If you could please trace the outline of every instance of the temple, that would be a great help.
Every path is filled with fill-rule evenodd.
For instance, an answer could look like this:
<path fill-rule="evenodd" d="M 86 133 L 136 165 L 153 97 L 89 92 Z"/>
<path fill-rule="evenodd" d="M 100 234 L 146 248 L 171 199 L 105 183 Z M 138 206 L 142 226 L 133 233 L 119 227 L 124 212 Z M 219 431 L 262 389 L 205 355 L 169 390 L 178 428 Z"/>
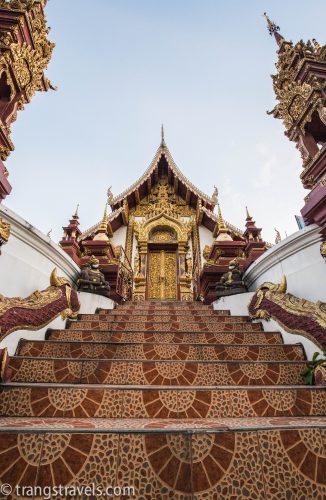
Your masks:
<path fill-rule="evenodd" d="M 270 114 L 283 120 L 287 136 L 301 152 L 303 167 L 301 178 L 308 192 L 302 212 L 306 226 L 282 240 L 276 228 L 275 246 L 266 243 L 248 208 L 243 207 L 243 229 L 238 229 L 226 220 L 217 187 L 209 197 L 192 184 L 177 167 L 165 142 L 163 126 L 159 148 L 145 173 L 128 189 L 114 198 L 111 187 L 98 222 L 88 229 L 80 228 L 79 206 L 63 228 L 63 237 L 58 245 L 1 202 L 11 191 L 3 162 L 13 148 L 9 128 L 24 103 L 29 102 L 34 92 L 52 87 L 43 74 L 53 49 L 44 17 L 45 0 L 0 0 L 0 438 L 0 498 L 118 498 L 196 500 L 227 499 L 326 499 L 326 265 L 326 95 L 326 46 L 321 47 L 315 40 L 294 44 L 283 39 L 278 26 L 266 16 L 268 29 L 277 42 L 277 74 L 272 78 L 278 103 Z"/>
<path fill-rule="evenodd" d="M 211 197 L 204 194 L 185 177 L 176 165 L 166 144 L 162 127 L 161 143 L 151 163 L 143 175 L 130 188 L 114 198 L 110 188 L 108 194 L 108 203 L 112 212 L 107 216 L 106 208 L 102 220 L 84 232 L 80 232 L 78 212 L 74 214 L 64 232 L 60 245 L 79 266 L 86 265 L 93 254 L 99 259 L 101 268 L 112 288 L 112 296 L 117 300 L 131 297 L 136 301 L 151 299 L 192 301 L 201 298 L 208 304 L 216 299 L 215 285 L 226 271 L 231 260 L 237 259 L 242 273 L 269 247 L 262 239 L 261 231 L 246 210 L 245 230 L 238 229 L 223 219 L 216 187 Z M 129 276 L 129 282 L 132 287 L 129 291 L 118 287 L 119 260 L 123 261 L 123 273 Z"/>

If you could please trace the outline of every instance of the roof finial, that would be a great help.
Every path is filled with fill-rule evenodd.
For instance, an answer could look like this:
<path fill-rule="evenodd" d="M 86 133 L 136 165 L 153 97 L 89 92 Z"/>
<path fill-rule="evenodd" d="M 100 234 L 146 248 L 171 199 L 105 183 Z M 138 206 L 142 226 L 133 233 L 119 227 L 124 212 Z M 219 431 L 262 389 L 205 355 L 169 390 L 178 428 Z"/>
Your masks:
<path fill-rule="evenodd" d="M 105 207 L 103 217 L 101 222 L 100 229 L 107 231 L 107 204 L 106 202 Z"/>
<path fill-rule="evenodd" d="M 246 205 L 246 220 L 252 220 L 252 217 L 249 213 L 248 208 Z"/>
<path fill-rule="evenodd" d="M 267 21 L 268 29 L 269 33 L 271 36 L 276 32 L 280 30 L 280 27 L 275 23 L 271 21 L 266 12 L 263 13 L 265 14 L 263 14 Z"/>
<path fill-rule="evenodd" d="M 110 205 L 112 205 L 114 197 L 112 191 L 112 186 L 110 186 L 107 191 L 107 203 Z"/>
<path fill-rule="evenodd" d="M 281 46 L 284 40 L 284 39 L 280 33 L 279 34 L 280 28 L 276 23 L 275 23 L 271 21 L 266 12 L 263 13 L 265 14 L 263 14 L 267 21 L 268 30 L 270 35 L 274 35 L 275 39 L 279 46 Z"/>
<path fill-rule="evenodd" d="M 79 204 L 79 202 L 76 207 L 76 209 L 74 215 L 75 218 L 78 218 L 79 214 L 78 216 Z"/>
<path fill-rule="evenodd" d="M 161 147 L 165 147 L 165 142 L 164 131 L 164 127 L 162 123 L 161 128 Z"/>
<path fill-rule="evenodd" d="M 215 204 L 217 203 L 218 199 L 218 189 L 214 184 L 214 190 L 212 195 L 212 199 Z"/>
<path fill-rule="evenodd" d="M 217 197 L 218 214 L 218 224 L 219 230 L 227 229 L 223 218 L 220 206 L 219 200 Z"/>

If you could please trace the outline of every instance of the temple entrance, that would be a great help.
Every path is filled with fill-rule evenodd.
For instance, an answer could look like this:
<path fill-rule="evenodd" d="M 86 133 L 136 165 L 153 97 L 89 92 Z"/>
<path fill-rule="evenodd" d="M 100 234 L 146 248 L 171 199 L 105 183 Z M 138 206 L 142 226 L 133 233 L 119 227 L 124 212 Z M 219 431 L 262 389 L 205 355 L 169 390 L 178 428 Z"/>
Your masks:
<path fill-rule="evenodd" d="M 147 299 L 172 300 L 177 300 L 178 296 L 177 283 L 177 252 L 163 249 L 161 250 L 154 250 L 149 252 L 147 287 Z"/>

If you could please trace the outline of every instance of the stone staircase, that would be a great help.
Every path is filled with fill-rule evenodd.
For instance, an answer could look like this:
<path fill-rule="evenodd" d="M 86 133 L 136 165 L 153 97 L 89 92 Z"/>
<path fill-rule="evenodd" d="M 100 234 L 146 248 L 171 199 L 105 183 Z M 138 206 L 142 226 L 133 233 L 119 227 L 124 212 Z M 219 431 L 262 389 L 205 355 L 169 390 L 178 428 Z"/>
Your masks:
<path fill-rule="evenodd" d="M 0 387 L 0 483 L 14 486 L 95 485 L 103 489 L 107 487 L 133 487 L 136 499 L 293 499 L 326 499 L 326 392 L 323 388 L 303 386 L 302 372 L 307 365 L 302 345 L 284 345 L 279 332 L 264 332 L 260 323 L 252 323 L 247 317 L 231 316 L 228 311 L 217 311 L 200 303 L 146 301 L 142 304 L 128 303 L 113 310 L 102 310 L 92 315 L 80 315 L 78 321 L 67 324 L 67 330 L 49 330 L 45 341 L 20 340 L 15 357 L 11 358 L 12 380 Z M 133 498 L 128 493 L 120 498 Z"/>

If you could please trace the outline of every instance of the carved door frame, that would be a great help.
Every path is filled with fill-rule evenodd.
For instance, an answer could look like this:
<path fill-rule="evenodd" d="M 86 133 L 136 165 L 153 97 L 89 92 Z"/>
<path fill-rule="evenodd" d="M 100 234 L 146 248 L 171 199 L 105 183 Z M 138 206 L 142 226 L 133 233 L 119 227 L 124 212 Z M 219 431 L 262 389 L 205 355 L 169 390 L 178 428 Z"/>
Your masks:
<path fill-rule="evenodd" d="M 178 245 L 176 242 L 174 245 L 161 243 L 162 244 L 154 244 L 148 243 L 147 259 L 146 268 L 146 284 L 145 299 L 156 300 L 162 300 L 160 299 L 149 299 L 149 285 L 150 269 L 151 253 L 158 253 L 162 251 L 166 252 L 175 253 L 176 269 L 176 299 L 162 299 L 165 300 L 180 300 L 180 296 L 179 263 L 179 258 Z"/>
<path fill-rule="evenodd" d="M 158 248 L 175 249 L 177 261 L 177 300 L 193 300 L 193 293 L 191 287 L 191 278 L 187 277 L 185 267 L 187 250 L 189 241 L 192 231 L 192 223 L 184 223 L 165 214 L 160 214 L 147 221 L 146 220 L 141 223 L 135 223 L 134 228 L 138 244 L 138 249 L 140 265 L 139 275 L 134 278 L 135 286 L 133 296 L 135 300 L 145 300 L 148 296 L 148 284 L 149 254 L 150 250 L 156 247 Z M 151 240 L 151 235 L 155 230 L 170 231 L 174 234 L 174 238 L 169 241 L 164 241 L 159 239 L 155 241 Z"/>

